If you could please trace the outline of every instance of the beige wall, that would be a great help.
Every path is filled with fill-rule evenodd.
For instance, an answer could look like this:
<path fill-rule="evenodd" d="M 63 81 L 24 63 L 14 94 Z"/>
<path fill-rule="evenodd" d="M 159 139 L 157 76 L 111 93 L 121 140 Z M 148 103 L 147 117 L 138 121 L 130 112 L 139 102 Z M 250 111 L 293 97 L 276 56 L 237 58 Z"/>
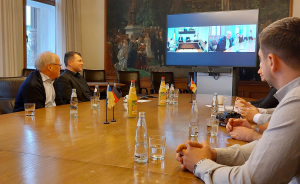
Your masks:
<path fill-rule="evenodd" d="M 89 69 L 104 69 L 104 45 L 105 41 L 104 37 L 105 31 L 104 21 L 105 17 L 105 0 L 81 0 L 81 12 L 82 34 L 82 55 L 84 63 L 84 68 Z"/>
<path fill-rule="evenodd" d="M 300 0 L 293 0 L 293 15 L 291 16 L 296 17 L 300 17 L 300 10 L 299 12 L 300 8 Z"/>

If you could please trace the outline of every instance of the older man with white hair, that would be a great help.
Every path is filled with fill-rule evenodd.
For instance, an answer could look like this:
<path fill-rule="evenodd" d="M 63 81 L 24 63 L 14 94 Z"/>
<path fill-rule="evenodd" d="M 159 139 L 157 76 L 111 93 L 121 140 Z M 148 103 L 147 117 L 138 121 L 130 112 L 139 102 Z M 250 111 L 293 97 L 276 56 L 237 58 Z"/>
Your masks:
<path fill-rule="evenodd" d="M 22 84 L 19 89 L 17 97 L 15 103 L 14 112 L 23 111 L 24 109 L 24 103 L 35 103 L 36 108 L 40 108 L 51 107 L 62 104 L 61 99 L 58 94 L 57 89 L 53 84 L 55 79 L 59 77 L 60 73 L 61 65 L 59 57 L 55 54 L 47 51 L 40 54 L 36 60 L 35 64 L 36 70 L 30 74 Z"/>

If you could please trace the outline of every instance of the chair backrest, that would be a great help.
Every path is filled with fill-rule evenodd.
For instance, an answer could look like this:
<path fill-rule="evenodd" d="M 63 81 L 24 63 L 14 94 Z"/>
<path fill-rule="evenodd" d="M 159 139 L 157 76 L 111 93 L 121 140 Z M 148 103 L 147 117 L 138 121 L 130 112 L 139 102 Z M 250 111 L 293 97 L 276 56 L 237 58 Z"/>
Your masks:
<path fill-rule="evenodd" d="M 131 80 L 135 80 L 135 85 L 137 94 L 139 94 L 141 93 L 140 88 L 140 78 L 139 71 L 117 71 L 117 82 L 120 83 L 125 84 L 125 86 L 121 86 L 120 88 L 122 95 L 123 96 L 127 95 L 129 92 L 131 81 Z"/>
<path fill-rule="evenodd" d="M 31 69 L 23 68 L 22 72 L 22 76 L 26 76 L 25 77 L 29 76 L 31 72 L 35 71 L 35 69 Z"/>
<path fill-rule="evenodd" d="M 14 105 L 17 95 L 19 88 L 23 82 L 26 78 L 27 77 L 22 76 L 20 77 L 0 77 L 0 114 L 4 114 L 13 112 Z"/>
<path fill-rule="evenodd" d="M 153 92 L 157 94 L 159 91 L 159 89 L 161 81 L 161 77 L 165 77 L 165 83 L 174 84 L 174 88 L 175 87 L 174 78 L 174 73 L 172 72 L 151 72 L 151 88 Z"/>
<path fill-rule="evenodd" d="M 95 70 L 83 69 L 83 78 L 88 82 L 106 82 L 105 70 Z"/>

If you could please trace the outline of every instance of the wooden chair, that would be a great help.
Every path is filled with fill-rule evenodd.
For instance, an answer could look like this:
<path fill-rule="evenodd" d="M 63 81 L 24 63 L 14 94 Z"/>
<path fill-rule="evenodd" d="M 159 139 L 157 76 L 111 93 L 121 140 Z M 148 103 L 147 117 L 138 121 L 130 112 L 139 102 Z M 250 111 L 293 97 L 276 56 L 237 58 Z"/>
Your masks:
<path fill-rule="evenodd" d="M 131 80 L 135 80 L 135 85 L 137 94 L 142 94 L 142 90 L 144 89 L 146 93 L 147 94 L 148 94 L 148 90 L 145 88 L 141 88 L 140 85 L 140 78 L 139 71 L 117 71 L 117 82 L 120 83 L 125 84 L 125 86 L 122 86 L 119 88 L 122 94 L 122 96 L 126 96 L 124 95 L 128 94 L 130 88 Z"/>
<path fill-rule="evenodd" d="M 151 88 L 150 93 L 153 94 L 157 94 L 159 91 L 161 81 L 161 77 L 165 77 L 165 83 L 174 84 L 174 88 L 175 86 L 174 77 L 174 73 L 172 72 L 151 72 Z"/>
<path fill-rule="evenodd" d="M 106 79 L 105 70 L 97 70 L 83 69 L 83 78 L 88 82 L 106 82 Z"/>
<path fill-rule="evenodd" d="M 31 72 L 35 71 L 35 69 L 31 69 L 23 68 L 22 72 L 22 76 L 26 76 L 25 77 L 29 76 Z"/>

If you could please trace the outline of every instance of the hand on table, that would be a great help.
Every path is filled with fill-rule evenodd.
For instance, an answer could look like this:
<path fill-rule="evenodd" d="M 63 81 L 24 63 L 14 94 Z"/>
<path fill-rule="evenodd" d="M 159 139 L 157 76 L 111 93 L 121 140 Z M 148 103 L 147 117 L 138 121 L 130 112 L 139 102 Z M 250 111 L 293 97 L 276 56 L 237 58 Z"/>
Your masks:
<path fill-rule="evenodd" d="M 245 119 L 240 119 L 230 118 L 228 121 L 228 122 L 226 126 L 227 131 L 231 132 L 233 129 L 233 127 L 241 126 L 252 129 L 252 128 L 249 122 Z"/>
<path fill-rule="evenodd" d="M 237 126 L 239 127 L 234 127 L 233 130 L 229 133 L 232 138 L 243 141 L 250 142 L 256 140 L 257 140 L 258 136 L 260 139 L 261 135 L 262 134 L 258 135 L 256 135 L 260 133 L 255 132 L 252 128 L 248 128 L 241 126 Z"/>
<path fill-rule="evenodd" d="M 177 152 L 176 156 L 177 162 L 178 160 L 181 164 L 181 169 L 183 170 L 187 169 L 192 172 L 195 164 L 200 160 L 204 158 L 215 160 L 216 156 L 216 154 L 215 150 L 211 150 L 208 143 L 206 141 L 202 141 L 202 144 L 196 142 L 186 141 L 185 140 L 184 144 L 181 144 L 177 147 L 176 152 Z"/>
<path fill-rule="evenodd" d="M 244 118 L 249 122 L 253 122 L 253 119 L 256 113 L 257 115 L 259 112 L 258 108 L 255 107 L 251 105 L 251 107 L 241 107 L 239 111 L 239 112 L 243 118 Z"/>

